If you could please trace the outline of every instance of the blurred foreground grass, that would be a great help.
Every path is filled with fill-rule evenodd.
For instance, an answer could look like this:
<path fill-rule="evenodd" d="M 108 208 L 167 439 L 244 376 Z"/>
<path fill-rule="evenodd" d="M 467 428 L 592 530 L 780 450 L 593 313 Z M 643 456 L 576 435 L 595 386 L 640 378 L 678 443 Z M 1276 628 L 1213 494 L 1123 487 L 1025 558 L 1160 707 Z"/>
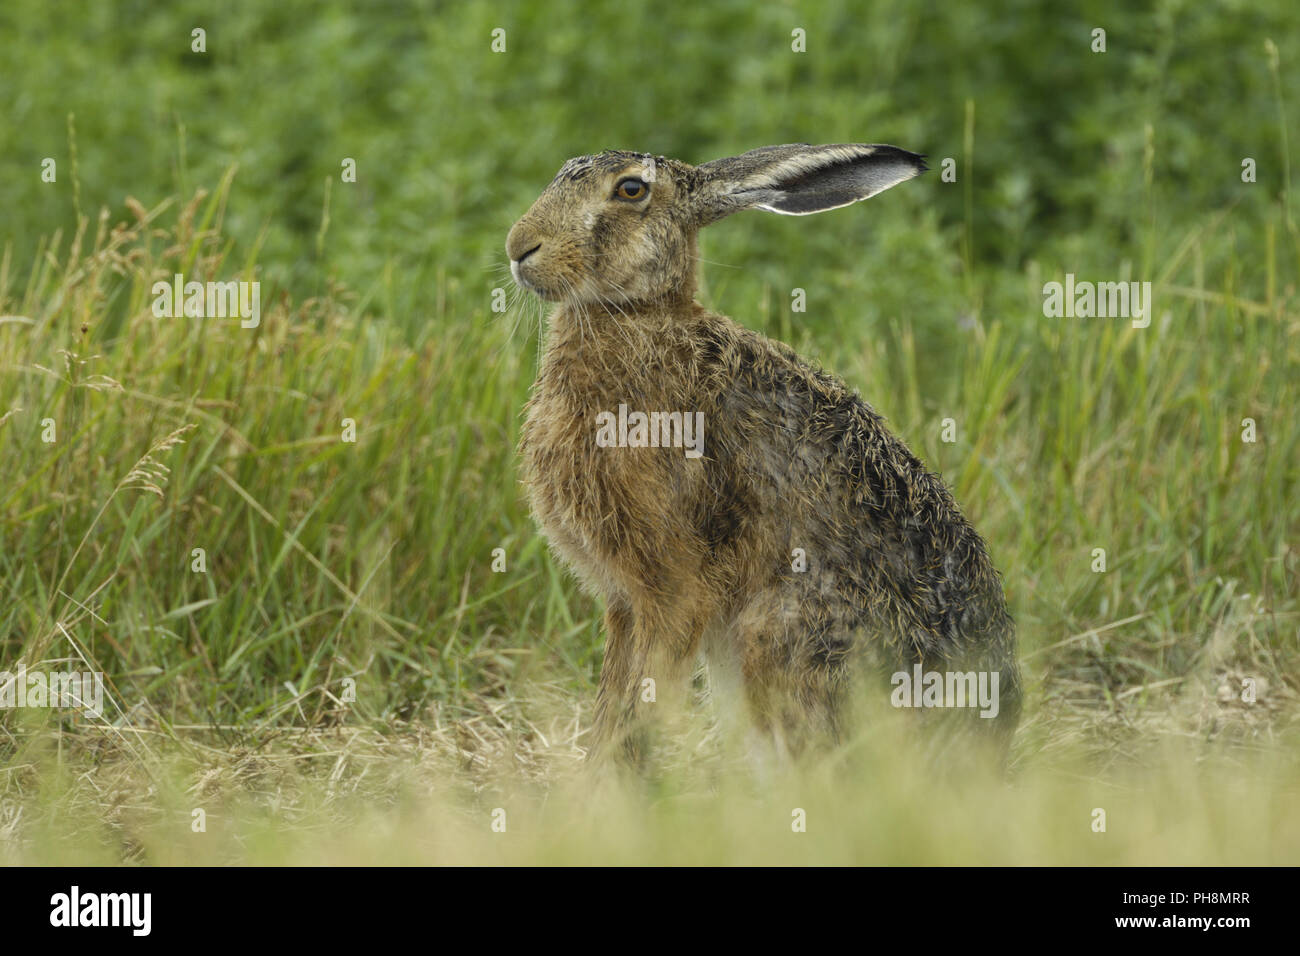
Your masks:
<path fill-rule="evenodd" d="M 1056 741 L 1069 752 L 1039 755 L 1006 780 L 982 774 L 941 778 L 898 746 L 905 734 L 877 733 L 797 772 L 766 776 L 698 748 L 648 784 L 592 779 L 579 766 L 572 719 L 557 718 L 528 728 L 487 717 L 452 726 L 431 720 L 378 733 L 352 730 L 291 734 L 245 750 L 220 734 L 185 732 L 178 741 L 143 735 L 84 748 L 82 737 L 56 755 L 50 739 L 34 762 L 11 770 L 28 781 L 0 807 L 0 864 L 110 864 L 126 861 L 163 865 L 790 864 L 863 865 L 1282 865 L 1300 858 L 1300 821 L 1294 809 L 1300 775 L 1294 737 L 1230 753 L 1178 734 L 1163 737 L 1141 762 L 1101 773 L 1077 752 L 1078 739 Z"/>

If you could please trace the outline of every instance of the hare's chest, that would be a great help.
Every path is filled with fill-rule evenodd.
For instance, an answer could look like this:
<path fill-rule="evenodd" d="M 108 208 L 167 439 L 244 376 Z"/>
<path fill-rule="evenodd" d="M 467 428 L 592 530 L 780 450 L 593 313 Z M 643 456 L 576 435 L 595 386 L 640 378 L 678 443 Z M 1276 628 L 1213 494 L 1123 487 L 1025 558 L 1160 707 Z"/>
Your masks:
<path fill-rule="evenodd" d="M 532 510 L 545 535 L 571 562 L 579 556 L 574 551 L 594 550 L 603 515 L 617 517 L 628 505 L 622 500 L 618 461 L 600 453 L 597 437 L 601 403 L 588 398 L 580 399 L 541 380 L 528 406 L 521 442 L 523 475 Z"/>
<path fill-rule="evenodd" d="M 670 541 L 680 538 L 679 522 L 691 509 L 691 466 L 700 462 L 686 458 L 684 450 L 641 443 L 633 410 L 613 396 L 571 393 L 542 379 L 528 405 L 521 444 L 523 475 L 533 515 L 553 548 L 589 583 L 608 594 L 611 589 L 630 590 L 647 574 L 647 557 L 662 553 Z"/>

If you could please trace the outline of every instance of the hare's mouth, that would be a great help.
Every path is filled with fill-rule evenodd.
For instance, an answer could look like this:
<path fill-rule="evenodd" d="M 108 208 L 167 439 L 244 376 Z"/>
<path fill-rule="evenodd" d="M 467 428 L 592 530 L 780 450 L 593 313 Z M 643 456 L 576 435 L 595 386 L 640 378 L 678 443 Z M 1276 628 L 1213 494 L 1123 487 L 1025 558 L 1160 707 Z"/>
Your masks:
<path fill-rule="evenodd" d="M 528 275 L 521 266 L 520 261 L 511 261 L 510 265 L 512 276 L 517 285 L 547 301 L 559 301 L 564 298 L 559 290 L 536 280 Z"/>

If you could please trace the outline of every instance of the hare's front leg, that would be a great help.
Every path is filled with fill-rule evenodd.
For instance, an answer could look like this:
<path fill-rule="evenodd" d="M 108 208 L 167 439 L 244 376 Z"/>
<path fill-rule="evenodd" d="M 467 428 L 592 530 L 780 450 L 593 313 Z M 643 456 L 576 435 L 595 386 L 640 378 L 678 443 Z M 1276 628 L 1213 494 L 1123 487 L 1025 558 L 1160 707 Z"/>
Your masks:
<path fill-rule="evenodd" d="M 638 669 L 633 664 L 634 653 L 633 620 L 631 605 L 624 599 L 618 598 L 610 601 L 604 617 L 606 642 L 595 709 L 593 737 L 588 753 L 588 759 L 594 760 L 604 756 L 613 748 L 623 748 L 624 741 L 616 739 L 618 729 L 631 726 L 633 715 L 632 710 L 635 697 L 635 673 Z"/>
<path fill-rule="evenodd" d="M 675 710 L 684 703 L 690 670 L 709 614 L 707 601 L 684 586 L 675 598 L 643 596 L 639 599 L 616 598 L 610 602 L 605 615 L 607 642 L 597 698 L 593 737 L 588 759 L 617 756 L 639 766 L 646 756 L 649 743 L 649 727 L 663 712 Z"/>

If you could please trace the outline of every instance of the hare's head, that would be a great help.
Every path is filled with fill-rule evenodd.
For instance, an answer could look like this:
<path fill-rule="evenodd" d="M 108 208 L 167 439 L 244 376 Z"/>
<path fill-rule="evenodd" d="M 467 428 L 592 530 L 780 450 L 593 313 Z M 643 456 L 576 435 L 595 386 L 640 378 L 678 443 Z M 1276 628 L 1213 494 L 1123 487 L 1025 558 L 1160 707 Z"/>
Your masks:
<path fill-rule="evenodd" d="M 700 227 L 744 208 L 758 208 L 783 214 L 806 215 L 862 201 L 927 169 L 921 156 L 890 145 L 771 146 L 696 166 L 644 153 L 610 151 L 569 160 L 529 210 L 511 229 L 505 245 L 517 283 L 547 300 L 608 305 L 687 298 L 694 294 L 696 235 Z"/>

